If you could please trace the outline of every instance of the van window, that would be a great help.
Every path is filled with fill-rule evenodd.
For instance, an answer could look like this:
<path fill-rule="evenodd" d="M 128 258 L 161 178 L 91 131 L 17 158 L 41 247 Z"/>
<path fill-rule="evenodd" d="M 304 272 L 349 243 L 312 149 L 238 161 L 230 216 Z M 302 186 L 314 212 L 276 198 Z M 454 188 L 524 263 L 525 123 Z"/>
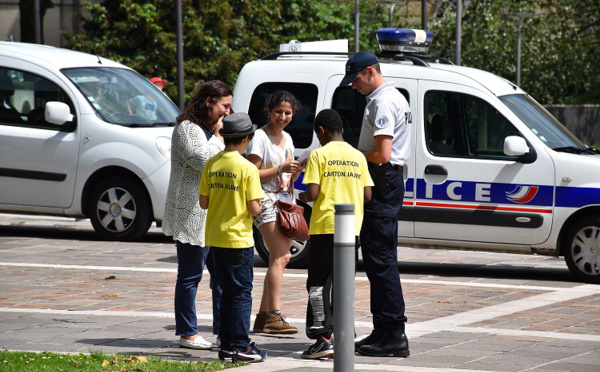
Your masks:
<path fill-rule="evenodd" d="M 452 92 L 430 91 L 425 95 L 425 130 L 428 149 L 432 154 L 440 156 L 456 156 L 492 159 L 514 159 L 503 152 L 504 141 L 507 136 L 520 135 L 517 129 L 492 106 L 482 99 L 469 95 Z"/>
<path fill-rule="evenodd" d="M 49 123 L 44 119 L 45 108 L 45 104 L 50 101 L 57 101 L 66 103 L 70 107 L 71 113 L 74 113 L 74 108 L 71 101 L 62 89 L 50 81 L 42 77 L 22 71 L 0 68 L 0 121 L 2 124 L 64 131 L 73 131 L 75 127 L 75 122 L 69 122 L 62 125 L 57 125 Z"/>
<path fill-rule="evenodd" d="M 312 144 L 313 138 L 313 123 L 315 115 L 318 93 L 318 89 L 314 84 L 300 83 L 263 83 L 256 88 L 252 96 L 248 113 L 251 118 L 252 122 L 257 124 L 261 128 L 267 121 L 267 117 L 264 110 L 265 102 L 271 94 L 279 90 L 284 90 L 289 92 L 294 95 L 300 104 L 299 112 L 294 113 L 292 121 L 284 130 L 292 136 L 295 148 L 308 148 Z"/>
<path fill-rule="evenodd" d="M 344 135 L 343 133 L 344 140 L 356 148 L 358 145 L 364 112 L 366 104 L 366 97 L 354 89 L 350 86 L 340 86 L 335 91 L 332 100 L 331 108 L 337 111 L 341 116 L 343 123 Z M 409 94 L 407 90 L 403 89 L 398 89 L 399 91 L 407 100 L 410 104 Z"/>

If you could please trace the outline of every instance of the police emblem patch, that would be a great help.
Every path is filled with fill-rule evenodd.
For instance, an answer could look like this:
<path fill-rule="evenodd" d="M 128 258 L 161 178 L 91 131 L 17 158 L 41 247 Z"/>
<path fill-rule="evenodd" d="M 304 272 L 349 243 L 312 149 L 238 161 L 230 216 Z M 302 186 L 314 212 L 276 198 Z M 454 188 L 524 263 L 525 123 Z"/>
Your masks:
<path fill-rule="evenodd" d="M 387 117 L 385 116 L 381 116 L 376 119 L 375 124 L 377 128 L 382 129 L 386 127 L 388 125 L 389 121 Z"/>

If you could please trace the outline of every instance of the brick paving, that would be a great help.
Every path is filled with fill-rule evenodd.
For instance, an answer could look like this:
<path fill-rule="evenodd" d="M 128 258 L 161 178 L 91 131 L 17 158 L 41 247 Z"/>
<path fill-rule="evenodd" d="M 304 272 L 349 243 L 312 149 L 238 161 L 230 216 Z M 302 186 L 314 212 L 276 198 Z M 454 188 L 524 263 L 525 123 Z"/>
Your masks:
<path fill-rule="evenodd" d="M 506 254 L 398 248 L 409 322 L 406 329 L 411 342 L 411 356 L 407 358 L 371 358 L 355 355 L 356 371 L 591 371 L 598 372 L 600 364 L 600 287 L 574 282 L 560 258 Z M 176 275 L 176 260 L 174 245 L 155 228 L 142 243 L 101 242 L 85 221 L 41 219 L 23 219 L 13 216 L 0 216 L 0 348 L 15 350 L 86 352 L 94 350 L 149 355 L 185 360 L 210 360 L 216 357 L 214 352 L 183 349 L 177 346 L 172 315 L 172 298 Z M 297 335 L 274 336 L 251 334 L 252 339 L 269 352 L 269 360 L 259 366 L 244 367 L 244 371 L 333 371 L 333 361 L 302 361 L 298 355 L 311 343 L 302 332 Z M 302 330 L 306 307 L 305 270 L 287 269 L 282 290 L 282 312 Z M 360 266 L 356 276 L 354 312 L 357 335 L 370 333 L 369 286 Z M 201 282 L 197 298 L 200 332 L 206 335 L 210 334 L 211 299 L 207 276 Z M 253 312 L 257 312 L 266 266 L 256 255 Z"/>

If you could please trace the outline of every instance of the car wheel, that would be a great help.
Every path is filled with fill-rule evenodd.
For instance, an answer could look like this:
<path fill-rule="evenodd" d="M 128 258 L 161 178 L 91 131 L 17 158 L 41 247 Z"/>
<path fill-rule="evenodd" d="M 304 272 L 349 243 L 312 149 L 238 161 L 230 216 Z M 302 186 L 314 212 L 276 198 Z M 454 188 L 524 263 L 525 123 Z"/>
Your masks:
<path fill-rule="evenodd" d="M 576 221 L 570 228 L 565 236 L 563 254 L 564 254 L 566 263 L 571 273 L 580 280 L 586 282 L 600 284 L 600 216 L 586 216 Z"/>
<path fill-rule="evenodd" d="M 304 242 L 292 241 L 290 249 L 290 261 L 287 267 L 294 268 L 304 269 L 308 267 L 309 257 L 310 240 Z M 269 250 L 259 230 L 255 226 L 253 231 L 255 243 L 255 249 L 263 261 L 268 264 L 269 260 Z M 310 222 L 311 208 L 305 204 L 301 204 L 304 208 L 304 216 L 308 224 Z"/>
<path fill-rule="evenodd" d="M 153 220 L 150 200 L 144 188 L 132 179 L 124 177 L 114 177 L 103 181 L 92 191 L 89 207 L 89 217 L 96 232 L 104 238 L 110 240 L 134 241 L 139 239 L 146 234 Z"/>

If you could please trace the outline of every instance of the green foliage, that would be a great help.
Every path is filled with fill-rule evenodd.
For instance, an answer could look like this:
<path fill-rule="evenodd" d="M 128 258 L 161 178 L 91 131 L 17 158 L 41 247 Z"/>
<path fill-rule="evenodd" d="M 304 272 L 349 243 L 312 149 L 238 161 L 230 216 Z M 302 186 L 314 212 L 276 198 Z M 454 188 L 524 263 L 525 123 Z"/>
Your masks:
<path fill-rule="evenodd" d="M 597 62 L 600 57 L 600 6 L 597 0 L 538 0 L 525 2 L 518 0 L 475 0 L 465 4 L 462 20 L 461 64 L 489 71 L 515 82 L 516 74 L 516 40 L 518 19 L 514 13 L 533 13 L 522 23 L 521 36 L 521 87 L 543 104 L 575 104 L 600 103 L 600 94 L 596 93 L 600 82 L 600 66 Z M 455 0 L 444 0 L 428 27 L 436 36 L 437 44 L 430 53 L 454 60 L 456 13 Z M 444 46 L 441 40 L 449 47 Z"/>
<path fill-rule="evenodd" d="M 199 82 L 218 78 L 232 87 L 243 64 L 279 50 L 279 45 L 293 40 L 308 41 L 350 38 L 350 47 L 353 51 L 354 21 L 354 2 L 347 0 L 318 1 L 304 0 L 264 0 L 260 1 L 238 0 L 232 1 L 210 0 L 183 0 L 184 75 L 186 96 L 189 100 Z M 176 18 L 175 2 L 171 0 L 105 0 L 97 4 L 87 4 L 83 34 L 68 33 L 64 35 L 69 48 L 99 55 L 128 65 L 147 77 L 160 76 L 171 82 L 175 81 L 177 72 L 176 49 Z M 361 49 L 374 50 L 374 30 L 384 25 L 385 13 L 377 14 L 377 0 L 361 1 L 361 43 Z M 170 97 L 178 96 L 175 84 L 168 84 L 165 91 Z"/>
<path fill-rule="evenodd" d="M 543 104 L 569 104 L 600 103 L 597 88 L 600 84 L 600 66 L 597 62 L 600 56 L 600 6 L 597 0 L 473 0 L 464 2 L 462 22 L 461 57 L 463 65 L 483 69 L 514 81 L 516 74 L 516 54 L 517 12 L 533 13 L 523 22 L 521 38 L 521 86 Z M 304 41 L 348 39 L 350 51 L 354 51 L 354 0 L 317 1 L 313 0 L 234 0 L 225 2 L 220 0 L 183 0 L 184 68 L 186 98 L 190 97 L 199 82 L 219 78 L 232 87 L 243 64 L 279 50 L 279 45 L 294 39 Z M 83 33 L 65 35 L 69 48 L 98 54 L 130 66 L 148 77 L 158 75 L 170 81 L 165 90 L 169 96 L 176 97 L 175 79 L 177 70 L 175 2 L 171 0 L 105 0 L 98 4 L 87 5 Z M 435 34 L 436 45 L 430 50 L 432 54 L 454 60 L 456 0 L 431 0 L 429 27 Z M 360 5 L 360 49 L 375 52 L 379 49 L 374 36 L 377 29 L 388 25 L 389 6 L 375 0 L 361 0 Z M 415 14 L 408 14 L 398 21 L 404 27 L 420 28 L 420 22 L 415 25 Z"/>

